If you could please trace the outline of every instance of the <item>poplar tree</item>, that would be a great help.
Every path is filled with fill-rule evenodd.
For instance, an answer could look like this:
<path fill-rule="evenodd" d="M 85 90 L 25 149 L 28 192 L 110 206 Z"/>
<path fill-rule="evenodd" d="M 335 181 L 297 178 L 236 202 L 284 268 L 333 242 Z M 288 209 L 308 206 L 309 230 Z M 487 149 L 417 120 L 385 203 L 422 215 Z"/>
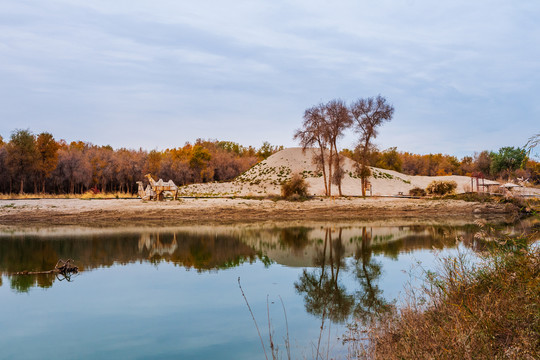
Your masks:
<path fill-rule="evenodd" d="M 342 196 L 341 183 L 343 176 L 343 170 L 341 166 L 339 152 L 337 144 L 338 139 L 342 137 L 344 133 L 352 124 L 352 119 L 350 115 L 349 110 L 344 102 L 339 99 L 330 101 L 326 104 L 327 124 L 328 128 L 327 132 L 330 145 L 329 163 L 332 163 L 333 156 L 335 156 L 335 171 L 333 177 L 330 171 L 329 178 L 329 182 L 328 186 L 330 189 L 330 183 L 332 182 L 338 185 L 339 196 Z"/>
<path fill-rule="evenodd" d="M 325 188 L 325 194 L 330 197 L 331 193 L 331 189 L 327 181 L 325 152 L 329 146 L 328 125 L 326 119 L 326 107 L 322 103 L 305 110 L 304 115 L 304 120 L 301 129 L 296 130 L 293 138 L 300 141 L 300 143 L 304 151 L 308 148 L 314 146 L 318 146 L 319 154 L 316 158 L 317 165 L 322 169 L 323 177 Z M 331 180 L 331 162 L 329 161 L 329 177 Z"/>
<path fill-rule="evenodd" d="M 359 142 L 361 147 L 360 166 L 360 174 L 362 190 L 362 196 L 365 196 L 366 185 L 366 181 L 370 174 L 370 170 L 367 164 L 371 142 L 378 134 L 377 128 L 381 126 L 386 121 L 390 121 L 393 115 L 394 107 L 386 102 L 386 98 L 379 95 L 376 97 L 370 97 L 365 99 L 361 98 L 352 103 L 350 109 L 355 125 L 355 130 L 360 136 Z"/>

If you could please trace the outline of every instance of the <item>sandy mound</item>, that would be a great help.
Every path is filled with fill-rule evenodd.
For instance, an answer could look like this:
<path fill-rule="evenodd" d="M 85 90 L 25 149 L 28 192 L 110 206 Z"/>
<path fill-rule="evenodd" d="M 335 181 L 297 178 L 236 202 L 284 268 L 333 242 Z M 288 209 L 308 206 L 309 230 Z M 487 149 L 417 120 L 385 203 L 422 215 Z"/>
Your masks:
<path fill-rule="evenodd" d="M 308 191 L 314 195 L 324 195 L 325 191 L 322 173 L 314 163 L 315 149 L 309 149 L 303 152 L 301 148 L 290 148 L 280 151 L 254 166 L 231 182 L 220 183 L 194 184 L 180 188 L 180 195 L 187 196 L 191 195 L 208 196 L 229 196 L 233 195 L 250 196 L 262 196 L 276 194 L 280 194 L 280 184 L 296 173 L 302 174 L 310 186 Z M 407 195 L 410 189 L 414 187 L 426 188 L 431 181 L 436 180 L 454 181 L 458 184 L 457 192 L 464 192 L 469 190 L 471 185 L 471 178 L 464 176 L 410 176 L 395 171 L 376 168 L 372 167 L 372 175 L 369 180 L 372 185 L 372 196 L 390 196 L 403 194 Z M 344 196 L 361 196 L 361 182 L 355 173 L 355 162 L 348 158 L 341 156 L 341 161 L 345 174 L 342 184 L 342 191 Z M 337 186 L 332 185 L 332 194 L 337 196 L 338 192 Z"/>

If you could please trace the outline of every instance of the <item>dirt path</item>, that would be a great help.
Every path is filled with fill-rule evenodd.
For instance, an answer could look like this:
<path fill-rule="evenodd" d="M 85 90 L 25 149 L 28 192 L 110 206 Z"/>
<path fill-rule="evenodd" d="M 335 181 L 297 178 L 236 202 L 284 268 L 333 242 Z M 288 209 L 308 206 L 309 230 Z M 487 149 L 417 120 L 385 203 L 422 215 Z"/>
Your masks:
<path fill-rule="evenodd" d="M 166 224 L 171 225 L 206 223 L 227 223 L 294 220 L 361 220 L 385 217 L 427 217 L 431 218 L 491 216 L 514 216 L 517 210 L 511 205 L 478 203 L 452 200 L 435 200 L 392 198 L 315 199 L 303 202 L 296 202 L 221 198 L 199 199 L 160 202 L 144 202 L 134 199 L 124 200 L 120 199 L 100 200 L 58 199 L 23 200 L 0 200 L 0 225 L 33 225 L 37 226 L 60 225 L 113 226 Z"/>

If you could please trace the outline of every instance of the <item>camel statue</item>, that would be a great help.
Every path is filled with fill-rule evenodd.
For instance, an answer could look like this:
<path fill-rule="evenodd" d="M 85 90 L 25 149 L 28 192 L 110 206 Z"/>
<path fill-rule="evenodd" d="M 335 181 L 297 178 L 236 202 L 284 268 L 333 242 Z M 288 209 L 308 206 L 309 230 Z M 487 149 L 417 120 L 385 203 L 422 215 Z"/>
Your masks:
<path fill-rule="evenodd" d="M 152 189 L 150 185 L 147 185 L 146 190 L 143 186 L 143 182 L 141 181 L 137 181 L 138 187 L 138 194 L 141 198 L 143 200 L 151 200 L 155 198 L 156 197 L 156 193 Z"/>
<path fill-rule="evenodd" d="M 146 247 L 149 253 L 149 258 L 156 256 L 162 258 L 167 255 L 173 255 L 178 248 L 176 236 L 176 233 L 173 234 L 173 239 L 170 244 L 161 242 L 159 233 L 155 234 L 142 234 L 139 240 L 138 245 L 139 251 L 143 252 Z"/>
<path fill-rule="evenodd" d="M 156 182 L 149 173 L 144 176 L 148 179 L 150 185 L 153 192 L 154 190 L 155 194 L 154 200 L 163 200 L 165 194 L 171 195 L 175 201 L 178 196 L 178 188 L 171 179 L 165 183 L 161 178 Z"/>

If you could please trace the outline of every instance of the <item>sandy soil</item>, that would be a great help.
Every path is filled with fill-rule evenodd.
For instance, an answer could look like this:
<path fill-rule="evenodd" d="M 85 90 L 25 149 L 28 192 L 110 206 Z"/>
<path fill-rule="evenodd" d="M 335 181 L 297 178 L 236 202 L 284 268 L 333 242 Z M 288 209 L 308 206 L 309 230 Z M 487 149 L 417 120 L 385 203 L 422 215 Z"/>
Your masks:
<path fill-rule="evenodd" d="M 75 199 L 5 200 L 0 200 L 0 226 L 45 226 L 58 225 L 107 226 L 142 226 L 153 225 L 170 226 L 186 224 L 214 224 L 249 222 L 304 220 L 329 221 L 362 220 L 388 218 L 430 218 L 466 217 L 472 219 L 478 217 L 511 217 L 516 215 L 516 210 L 512 205 L 479 203 L 451 200 L 436 200 L 374 197 L 365 199 L 359 198 L 342 198 L 338 199 L 318 198 L 303 202 L 295 202 L 233 198 L 183 199 L 179 201 L 146 202 L 136 199 L 83 200 Z"/>

